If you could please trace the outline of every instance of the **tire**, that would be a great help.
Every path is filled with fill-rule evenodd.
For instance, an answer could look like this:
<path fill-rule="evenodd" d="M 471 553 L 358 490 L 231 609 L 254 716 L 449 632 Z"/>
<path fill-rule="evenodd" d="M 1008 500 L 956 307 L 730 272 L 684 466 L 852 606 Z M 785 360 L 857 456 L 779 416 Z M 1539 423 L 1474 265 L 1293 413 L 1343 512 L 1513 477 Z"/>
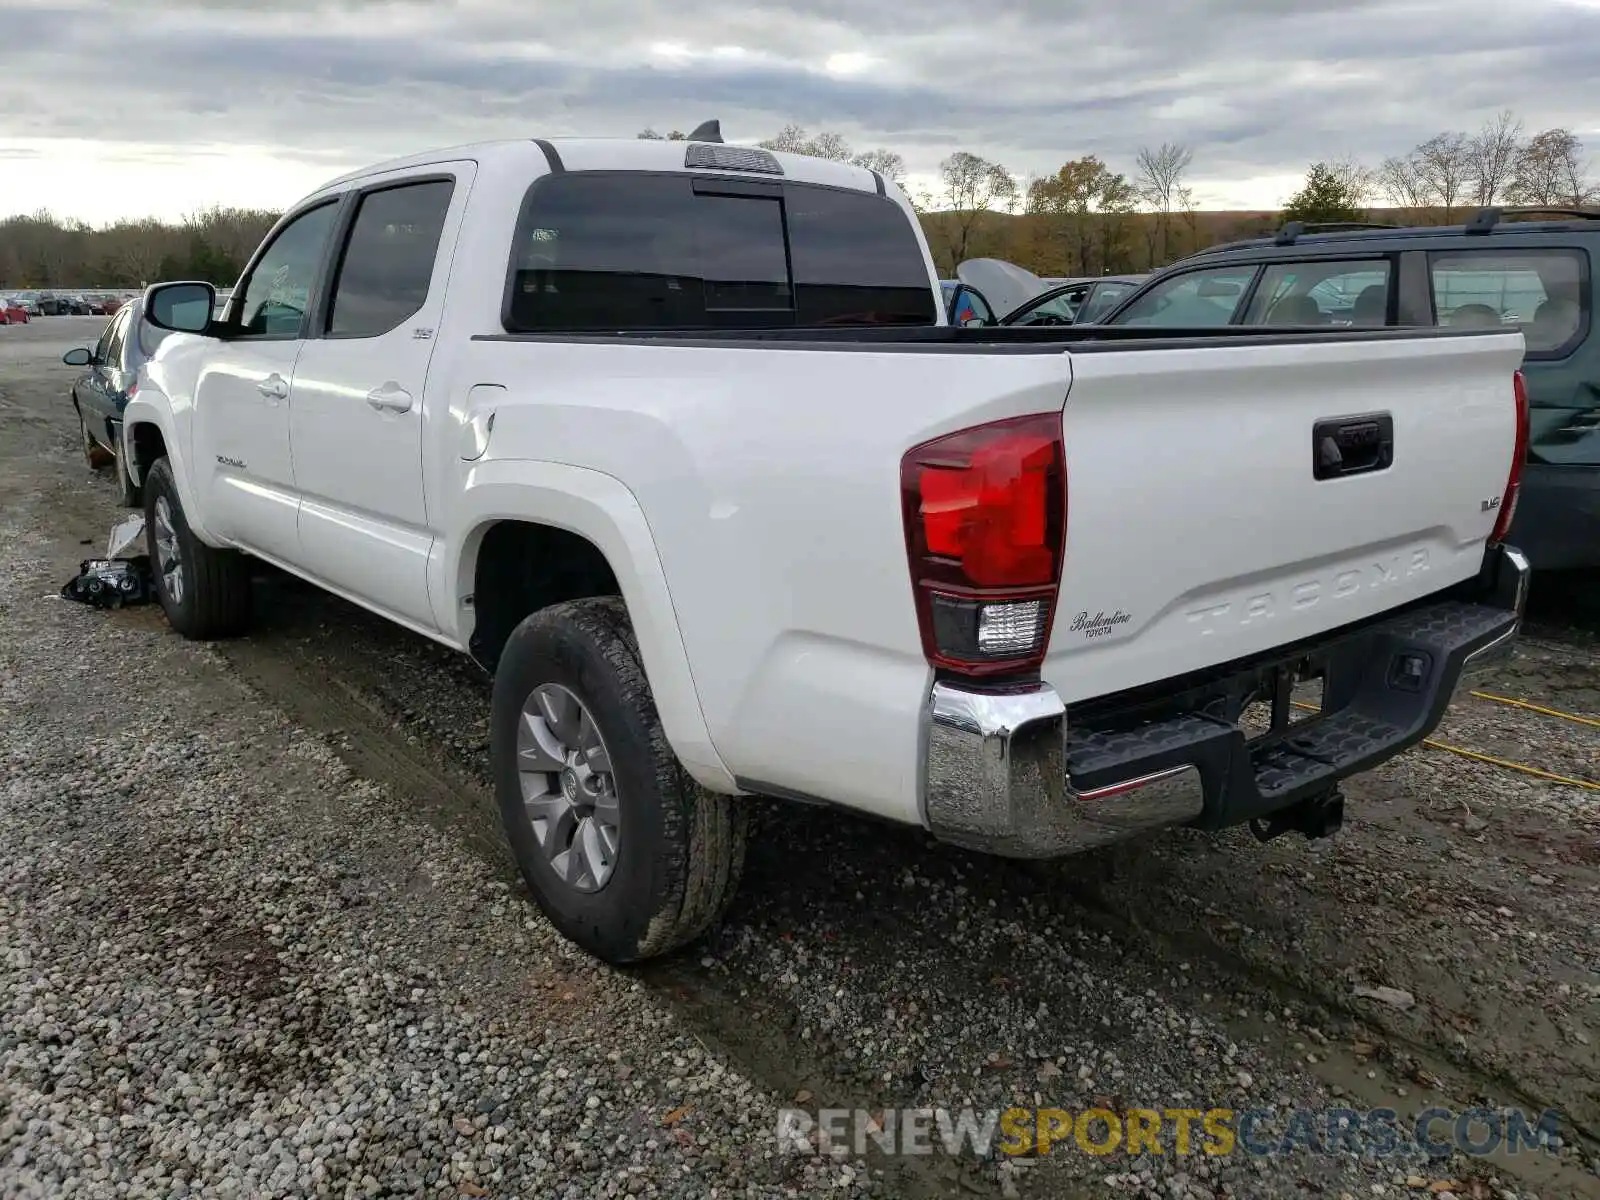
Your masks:
<path fill-rule="evenodd" d="M 737 798 L 711 793 L 697 785 L 677 761 L 662 730 L 623 602 L 617 598 L 594 598 L 553 605 L 523 620 L 510 636 L 496 668 L 491 715 L 490 761 L 503 824 L 521 873 L 538 906 L 561 934 L 595 957 L 617 966 L 671 953 L 695 940 L 719 920 L 736 892 L 744 860 L 749 811 Z M 571 731 L 572 713 L 562 722 L 524 720 L 524 705 L 534 706 L 540 691 L 574 698 L 591 724 L 611 771 L 585 829 L 571 813 L 542 821 L 543 835 L 530 812 L 543 806 L 524 801 L 524 774 L 519 768 L 519 744 L 552 746 L 542 734 L 557 735 L 558 723 Z M 574 850 L 557 853 L 562 844 L 601 846 L 605 811 L 617 817 L 607 877 L 574 863 Z M 528 772 L 529 785 L 554 787 L 564 776 Z M 547 812 L 563 807 L 552 794 Z M 581 782 L 565 794 L 583 793 Z"/>
<path fill-rule="evenodd" d="M 237 636 L 248 629 L 253 609 L 249 561 L 237 551 L 212 549 L 195 536 L 183 512 L 168 458 L 162 457 L 149 468 L 143 490 L 147 544 L 156 597 L 173 629 L 187 639 L 206 640 Z M 176 550 L 176 573 L 169 570 L 171 548 Z"/>
<path fill-rule="evenodd" d="M 85 418 L 75 400 L 74 404 L 79 416 L 83 455 L 87 464 L 92 470 L 98 470 L 106 466 L 114 457 L 111 452 L 97 442 L 91 433 Z"/>

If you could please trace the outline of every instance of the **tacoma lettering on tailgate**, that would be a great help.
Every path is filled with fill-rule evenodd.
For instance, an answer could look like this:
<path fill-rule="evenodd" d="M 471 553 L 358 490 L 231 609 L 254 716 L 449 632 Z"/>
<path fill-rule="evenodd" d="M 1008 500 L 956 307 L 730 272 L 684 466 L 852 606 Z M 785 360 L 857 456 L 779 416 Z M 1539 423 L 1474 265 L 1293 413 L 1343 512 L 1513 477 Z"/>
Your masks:
<path fill-rule="evenodd" d="M 1429 569 L 1428 551 L 1420 548 L 1405 554 L 1397 554 L 1362 567 L 1352 567 L 1326 577 L 1314 577 L 1273 590 L 1256 592 L 1239 600 L 1211 604 L 1188 611 L 1185 616 L 1191 625 L 1199 625 L 1202 634 L 1209 634 L 1225 623 L 1243 626 L 1270 619 L 1281 610 L 1302 611 L 1322 603 L 1342 601 L 1369 589 L 1392 586 Z"/>

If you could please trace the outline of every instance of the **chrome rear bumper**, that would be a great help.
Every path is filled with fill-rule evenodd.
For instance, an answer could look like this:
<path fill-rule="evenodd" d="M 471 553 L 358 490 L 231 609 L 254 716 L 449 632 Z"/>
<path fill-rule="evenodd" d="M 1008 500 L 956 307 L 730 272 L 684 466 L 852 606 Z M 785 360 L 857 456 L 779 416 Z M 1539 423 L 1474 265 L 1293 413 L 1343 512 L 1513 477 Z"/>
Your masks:
<path fill-rule="evenodd" d="M 928 827 L 943 840 L 1010 857 L 1041 858 L 1064 856 L 1123 839 L 1145 829 L 1189 822 L 1202 812 L 1204 797 L 1198 770 L 1190 765 L 1169 769 L 1083 794 L 1071 788 L 1066 765 L 1066 709 L 1058 694 L 1046 685 L 1028 693 L 988 694 L 935 683 L 930 698 L 925 797 Z"/>
<path fill-rule="evenodd" d="M 1266 750 L 1233 725 L 1188 713 L 1124 733 L 1072 760 L 1097 766 L 1080 789 L 1070 772 L 1067 706 L 1048 684 L 1010 692 L 980 691 L 941 681 L 931 686 L 925 724 L 922 798 L 925 824 L 941 840 L 1013 858 L 1047 858 L 1069 855 L 1124 839 L 1143 831 L 1195 822 L 1214 829 L 1289 806 L 1416 744 L 1436 726 L 1461 679 L 1490 667 L 1510 655 L 1527 597 L 1529 570 L 1526 558 L 1510 547 L 1496 547 L 1486 556 L 1481 600 L 1441 600 L 1356 632 L 1332 636 L 1324 650 L 1340 700 L 1300 734 Z M 1403 653 L 1425 664 L 1426 676 L 1400 684 L 1387 675 L 1395 655 Z"/>

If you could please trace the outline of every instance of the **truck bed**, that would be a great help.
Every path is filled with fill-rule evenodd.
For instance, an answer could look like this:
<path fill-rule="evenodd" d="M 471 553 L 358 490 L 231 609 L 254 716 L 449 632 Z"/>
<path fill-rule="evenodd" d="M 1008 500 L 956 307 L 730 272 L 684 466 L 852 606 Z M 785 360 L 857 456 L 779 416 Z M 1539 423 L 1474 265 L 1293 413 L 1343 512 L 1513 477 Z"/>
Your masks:
<path fill-rule="evenodd" d="M 1519 334 L 1440 329 L 1063 329 L 891 327 L 612 335 L 480 334 L 460 360 L 454 390 L 492 380 L 529 400 L 501 404 L 488 457 L 577 463 L 627 483 L 653 531 L 710 735 L 731 772 L 783 790 L 829 797 L 901 820 L 917 820 L 915 762 L 882 749 L 915 745 L 930 673 L 918 629 L 902 514 L 901 459 L 912 447 L 964 428 L 1029 414 L 1060 413 L 1066 462 L 1065 560 L 1042 677 L 1069 705 L 1263 652 L 1391 612 L 1475 575 L 1509 471 L 1517 419 L 1511 379 L 1523 352 Z M 1314 478 L 1315 430 L 1377 412 L 1391 418 L 1395 460 L 1389 469 L 1338 479 Z"/>

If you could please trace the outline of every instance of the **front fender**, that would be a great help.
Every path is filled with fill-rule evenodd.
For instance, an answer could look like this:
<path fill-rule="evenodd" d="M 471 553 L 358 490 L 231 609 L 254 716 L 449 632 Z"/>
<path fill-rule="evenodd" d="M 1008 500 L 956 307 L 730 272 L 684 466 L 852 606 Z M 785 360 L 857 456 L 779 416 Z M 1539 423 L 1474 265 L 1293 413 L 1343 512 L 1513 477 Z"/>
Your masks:
<path fill-rule="evenodd" d="M 472 464 L 450 519 L 451 536 L 437 540 L 429 564 L 429 596 L 442 630 L 464 647 L 470 640 L 475 615 L 465 600 L 474 592 L 478 553 L 487 530 L 499 521 L 511 520 L 551 525 L 587 539 L 603 553 L 617 580 L 633 626 L 643 666 L 669 744 L 686 769 L 703 786 L 728 794 L 739 790 L 711 740 L 660 558 L 644 512 L 631 491 L 615 477 L 595 470 L 544 461 L 498 459 Z"/>

